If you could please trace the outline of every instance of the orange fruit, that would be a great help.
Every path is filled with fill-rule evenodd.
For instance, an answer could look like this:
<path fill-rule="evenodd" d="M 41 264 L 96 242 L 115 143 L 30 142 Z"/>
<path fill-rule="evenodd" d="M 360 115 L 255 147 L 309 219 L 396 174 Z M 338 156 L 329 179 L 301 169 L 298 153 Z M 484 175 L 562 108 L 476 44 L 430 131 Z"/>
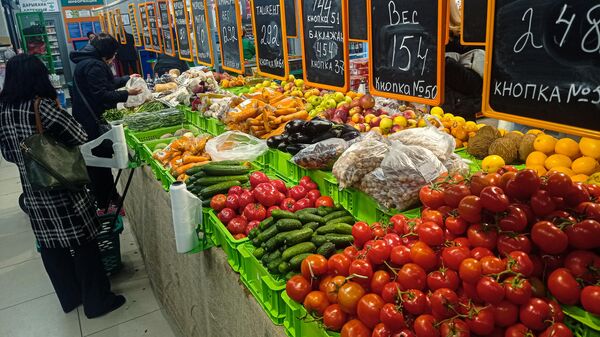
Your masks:
<path fill-rule="evenodd" d="M 575 175 L 575 174 L 570 168 L 566 167 L 555 167 L 549 170 L 548 169 L 548 173 L 557 172 L 561 172 L 566 174 L 570 177 Z"/>
<path fill-rule="evenodd" d="M 562 138 L 557 141 L 555 145 L 554 151 L 555 153 L 564 155 L 572 159 L 574 159 L 580 156 L 579 145 L 576 141 L 570 138 Z"/>
<path fill-rule="evenodd" d="M 574 182 L 586 182 L 589 177 L 587 175 L 583 174 L 577 174 L 573 176 L 572 175 L 571 180 Z"/>
<path fill-rule="evenodd" d="M 526 160 L 526 166 L 536 166 L 534 165 L 540 166 L 544 166 L 545 160 L 547 159 L 547 155 L 542 152 L 538 151 L 532 151 L 528 156 Z"/>
<path fill-rule="evenodd" d="M 600 159 L 600 140 L 590 138 L 586 137 L 582 137 L 579 143 L 580 150 L 581 152 L 584 156 L 588 156 L 598 160 Z"/>
<path fill-rule="evenodd" d="M 553 137 L 548 135 L 542 134 L 538 135 L 534 141 L 534 148 L 536 151 L 540 151 L 548 155 L 552 154 L 554 151 L 557 140 Z"/>
<path fill-rule="evenodd" d="M 505 165 L 505 162 L 503 158 L 497 155 L 489 155 L 483 159 L 481 164 L 482 170 L 488 173 L 493 173 L 495 172 L 503 166 Z"/>
<path fill-rule="evenodd" d="M 555 167 L 571 167 L 572 162 L 570 158 L 564 155 L 560 154 L 552 154 L 545 160 L 544 165 L 548 170 L 549 170 Z"/>
<path fill-rule="evenodd" d="M 573 171 L 577 174 L 583 174 L 588 176 L 594 173 L 598 170 L 598 162 L 593 158 L 584 156 L 577 159 L 572 163 L 571 167 Z"/>
<path fill-rule="evenodd" d="M 545 167 L 542 165 L 530 165 L 532 166 L 528 166 L 525 168 L 534 170 L 539 174 L 537 175 L 541 176 L 545 175 L 547 171 Z"/>

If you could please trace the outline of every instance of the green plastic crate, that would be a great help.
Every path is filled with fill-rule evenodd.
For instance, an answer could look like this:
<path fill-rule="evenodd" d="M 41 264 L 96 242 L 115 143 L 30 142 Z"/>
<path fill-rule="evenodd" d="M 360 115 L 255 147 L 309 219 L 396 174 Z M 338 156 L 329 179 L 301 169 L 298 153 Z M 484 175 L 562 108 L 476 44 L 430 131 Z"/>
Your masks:
<path fill-rule="evenodd" d="M 255 248 L 250 242 L 238 246 L 238 250 L 241 256 L 240 278 L 253 295 L 272 321 L 278 325 L 284 324 L 286 313 L 286 305 L 281 296 L 285 289 L 286 280 L 276 278 L 268 272 L 265 266 L 252 254 Z"/>
<path fill-rule="evenodd" d="M 462 148 L 460 149 L 455 151 L 455 153 L 459 155 L 461 158 L 466 159 L 469 161 L 469 165 L 470 173 L 473 173 L 477 172 L 482 171 L 481 163 L 482 161 L 469 154 L 466 149 L 467 148 Z M 512 165 L 516 168 L 520 170 L 525 168 L 525 164 L 521 164 L 517 165 Z"/>
<path fill-rule="evenodd" d="M 315 337 L 326 337 L 330 336 L 327 330 L 322 325 L 311 316 L 307 312 L 302 305 L 292 300 L 284 291 L 281 296 L 286 305 L 286 318 L 283 323 L 287 335 L 291 337 L 302 337 L 306 336 Z"/>
<path fill-rule="evenodd" d="M 274 149 L 269 149 L 268 165 L 271 171 L 291 182 L 295 184 L 299 183 L 298 182 L 297 173 L 297 165 L 291 161 L 291 154 L 287 153 Z"/>
<path fill-rule="evenodd" d="M 219 220 L 214 210 L 210 210 L 209 213 L 214 239 L 214 243 L 222 248 L 226 253 L 228 262 L 234 271 L 239 272 L 240 268 L 241 258 L 240 254 L 238 250 L 238 246 L 248 241 L 247 238 L 236 240 L 227 229 L 223 223 Z"/>
<path fill-rule="evenodd" d="M 206 131 L 211 134 L 215 136 L 216 136 L 224 132 L 225 132 L 225 125 L 215 118 L 209 118 L 211 117 L 207 118 L 206 119 Z"/>

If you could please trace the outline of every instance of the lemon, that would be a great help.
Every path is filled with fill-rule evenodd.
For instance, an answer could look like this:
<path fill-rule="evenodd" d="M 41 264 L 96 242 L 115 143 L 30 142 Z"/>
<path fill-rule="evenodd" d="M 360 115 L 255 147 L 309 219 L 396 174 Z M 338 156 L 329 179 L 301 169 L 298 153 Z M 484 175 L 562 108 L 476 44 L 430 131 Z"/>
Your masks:
<path fill-rule="evenodd" d="M 571 167 L 572 162 L 570 158 L 564 155 L 560 154 L 552 154 L 545 160 L 544 165 L 548 170 L 549 170 L 556 167 Z"/>
<path fill-rule="evenodd" d="M 577 174 L 573 176 L 572 175 L 571 180 L 574 182 L 586 182 L 589 177 L 587 175 L 583 174 Z"/>
<path fill-rule="evenodd" d="M 505 162 L 503 158 L 497 155 L 489 155 L 483 159 L 481 164 L 482 168 L 482 170 L 488 173 L 493 173 L 497 171 L 503 166 L 505 165 Z"/>
<path fill-rule="evenodd" d="M 536 135 L 543 134 L 543 131 L 542 131 L 538 129 L 531 129 L 527 131 L 527 134 L 532 134 Z"/>
<path fill-rule="evenodd" d="M 588 156 L 598 160 L 600 159 L 600 140 L 590 138 L 586 137 L 582 137 L 579 143 L 580 150 L 581 152 L 584 156 Z"/>
<path fill-rule="evenodd" d="M 547 170 L 546 169 L 543 165 L 529 165 L 531 166 L 526 166 L 527 169 L 531 169 L 536 171 L 538 175 L 538 176 L 542 176 L 546 174 Z"/>
<path fill-rule="evenodd" d="M 478 125 L 477 123 L 477 128 L 478 130 L 484 127 L 485 125 L 486 127 L 486 124 L 480 123 Z"/>
<path fill-rule="evenodd" d="M 571 167 L 573 171 L 577 174 L 583 174 L 588 176 L 594 173 L 598 170 L 598 162 L 593 158 L 584 156 L 577 159 L 572 163 Z"/>
<path fill-rule="evenodd" d="M 558 154 L 562 154 L 572 159 L 574 159 L 580 156 L 579 145 L 576 141 L 570 138 L 562 138 L 557 141 L 555 145 L 554 152 Z"/>
<path fill-rule="evenodd" d="M 534 148 L 536 151 L 540 151 L 548 155 L 552 154 L 554 151 L 557 140 L 553 137 L 548 135 L 542 134 L 538 135 L 534 141 Z"/>
<path fill-rule="evenodd" d="M 440 107 L 436 106 L 432 108 L 431 107 L 430 114 L 435 115 L 439 117 L 442 117 L 444 113 L 443 109 Z"/>
<path fill-rule="evenodd" d="M 570 168 L 566 167 L 554 167 L 548 171 L 548 173 L 557 172 L 561 172 L 566 174 L 570 177 L 575 175 L 575 174 Z"/>
<path fill-rule="evenodd" d="M 547 155 L 542 152 L 538 151 L 532 151 L 528 156 L 526 160 L 526 166 L 536 166 L 534 165 L 540 166 L 544 166 L 545 160 L 547 159 Z"/>

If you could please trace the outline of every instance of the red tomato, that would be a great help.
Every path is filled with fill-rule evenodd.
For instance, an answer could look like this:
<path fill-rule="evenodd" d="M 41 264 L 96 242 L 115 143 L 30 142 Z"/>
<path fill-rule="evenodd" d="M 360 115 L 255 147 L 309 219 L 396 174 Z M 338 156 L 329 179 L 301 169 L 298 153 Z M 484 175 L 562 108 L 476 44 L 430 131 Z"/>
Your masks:
<path fill-rule="evenodd" d="M 583 183 L 576 182 L 578 183 L 573 183 L 571 187 L 568 191 L 564 198 L 568 206 L 574 207 L 578 205 L 583 202 L 590 201 L 590 195 L 587 189 Z"/>
<path fill-rule="evenodd" d="M 463 246 L 450 246 L 452 247 L 447 247 L 443 249 L 441 254 L 443 265 L 455 271 L 458 271 L 460 265 L 463 260 L 470 257 L 470 252 L 468 248 Z"/>
<path fill-rule="evenodd" d="M 577 281 L 567 268 L 558 268 L 549 275 L 547 282 L 550 293 L 561 303 L 568 305 L 576 305 L 579 300 L 581 289 Z"/>
<path fill-rule="evenodd" d="M 351 263 L 351 259 L 347 256 L 343 254 L 338 253 L 331 256 L 327 263 L 328 268 L 328 272 L 332 275 L 336 275 L 347 276 L 349 275 L 349 268 Z"/>
<path fill-rule="evenodd" d="M 469 227 L 467 231 L 467 235 L 469 242 L 472 247 L 483 247 L 492 250 L 496 248 L 498 235 L 496 230 L 493 228 L 485 226 L 481 224 L 474 224 Z"/>
<path fill-rule="evenodd" d="M 282 180 L 278 179 L 274 180 L 271 180 L 270 183 L 272 185 L 276 188 L 276 190 L 282 193 L 287 195 L 287 188 L 285 184 Z"/>
<path fill-rule="evenodd" d="M 475 284 L 481 277 L 481 265 L 479 261 L 475 259 L 471 258 L 465 258 L 461 263 L 459 267 L 459 275 L 462 280 L 469 283 Z"/>
<path fill-rule="evenodd" d="M 439 211 L 431 209 L 425 209 L 427 210 L 423 210 L 421 214 L 421 218 L 423 222 L 432 222 L 438 225 L 439 226 L 443 226 L 444 222 L 443 218 L 444 218 L 443 214 Z"/>
<path fill-rule="evenodd" d="M 573 333 L 565 324 L 561 323 L 554 323 L 548 328 L 538 336 L 541 337 L 573 337 Z"/>
<path fill-rule="evenodd" d="M 325 310 L 330 304 L 324 292 L 318 291 L 311 291 L 305 298 L 303 304 L 305 308 L 308 312 L 317 316 L 322 316 Z"/>
<path fill-rule="evenodd" d="M 300 200 L 296 201 L 296 202 L 293 207 L 293 212 L 297 212 L 298 211 L 306 208 L 310 208 L 314 206 L 314 203 L 308 198 L 301 198 Z"/>
<path fill-rule="evenodd" d="M 523 274 L 526 277 L 530 276 L 533 272 L 533 267 L 534 269 L 533 263 L 527 254 L 523 252 L 519 251 L 514 251 L 508 254 L 507 259 L 508 259 L 507 264 L 510 270 L 514 272 Z"/>
<path fill-rule="evenodd" d="M 211 208 L 213 209 L 217 212 L 221 211 L 222 209 L 226 207 L 226 201 L 228 197 L 223 194 L 217 194 L 211 198 L 210 205 Z"/>
<path fill-rule="evenodd" d="M 521 199 L 527 199 L 532 195 L 539 189 L 541 185 L 541 181 L 536 171 L 529 169 L 525 169 L 516 173 L 513 179 L 509 180 L 506 185 L 506 188 L 502 188 L 508 196 L 512 198 Z"/>
<path fill-rule="evenodd" d="M 551 311 L 552 319 L 555 322 L 563 322 L 564 320 L 564 314 L 561 305 L 555 300 L 551 299 L 547 301 L 547 302 L 550 307 Z"/>
<path fill-rule="evenodd" d="M 387 303 L 391 303 L 395 304 L 398 303 L 401 295 L 401 286 L 398 282 L 392 281 L 384 285 L 381 294 L 382 299 Z"/>
<path fill-rule="evenodd" d="M 413 330 L 414 330 L 417 337 L 440 337 L 440 332 L 438 328 L 437 329 L 437 324 L 436 319 L 431 315 L 425 314 L 417 317 L 414 322 L 413 326 Z"/>
<path fill-rule="evenodd" d="M 229 188 L 228 192 L 228 196 L 233 194 L 240 195 L 242 194 L 244 190 L 243 189 L 241 186 L 234 186 L 230 188 Z"/>
<path fill-rule="evenodd" d="M 318 187 L 311 178 L 307 176 L 304 176 L 300 179 L 299 184 L 307 189 L 307 191 L 310 190 L 318 189 Z"/>
<path fill-rule="evenodd" d="M 492 307 L 487 307 L 483 308 L 475 308 L 475 315 L 471 318 L 467 318 L 466 322 L 469 327 L 471 332 L 477 335 L 484 336 L 491 334 L 494 329 L 494 313 Z"/>
<path fill-rule="evenodd" d="M 368 328 L 372 328 L 380 322 L 380 312 L 385 303 L 382 298 L 378 295 L 373 293 L 368 294 L 363 296 L 358 302 L 356 311 L 358 317 Z"/>
<path fill-rule="evenodd" d="M 487 275 L 498 274 L 506 270 L 506 262 L 499 258 L 494 256 L 484 256 L 479 260 L 481 265 L 481 271 L 482 275 Z"/>
<path fill-rule="evenodd" d="M 595 249 L 600 248 L 600 222 L 591 219 L 587 219 L 566 228 L 566 233 L 568 237 L 569 245 L 577 249 L 586 249 L 591 250 Z"/>
<path fill-rule="evenodd" d="M 367 259 L 374 265 L 380 265 L 390 257 L 391 248 L 385 240 L 374 240 L 367 251 Z"/>
<path fill-rule="evenodd" d="M 373 238 L 373 232 L 371 227 L 367 223 L 363 222 L 356 222 L 352 228 L 352 234 L 354 238 L 354 243 L 358 248 L 362 248 L 365 243 Z"/>
<path fill-rule="evenodd" d="M 445 204 L 444 199 L 444 192 L 441 188 L 432 184 L 424 186 L 420 189 L 419 196 L 421 203 L 425 206 L 433 209 L 437 209 Z"/>
<path fill-rule="evenodd" d="M 267 211 L 263 205 L 257 203 L 247 204 L 243 211 L 243 215 L 245 216 L 247 220 L 252 221 L 256 220 L 257 221 L 261 221 L 265 219 Z"/>
<path fill-rule="evenodd" d="M 493 173 L 487 174 L 483 172 L 477 172 L 471 177 L 470 182 L 470 190 L 473 195 L 479 196 L 484 187 L 491 186 L 499 186 L 501 178 L 501 175 L 497 173 Z"/>
<path fill-rule="evenodd" d="M 229 208 L 224 208 L 219 212 L 217 216 L 221 222 L 225 225 L 227 225 L 232 219 L 236 217 L 236 213 L 233 209 Z"/>
<path fill-rule="evenodd" d="M 386 235 L 386 231 L 383 227 L 379 222 L 375 222 L 371 225 L 373 232 L 374 238 L 382 238 Z"/>
<path fill-rule="evenodd" d="M 293 300 L 297 302 L 302 303 L 305 297 L 309 294 L 311 290 L 311 286 L 310 282 L 300 275 L 295 275 L 289 279 L 286 283 L 286 292 L 289 297 Z"/>
<path fill-rule="evenodd" d="M 373 269 L 371 263 L 365 260 L 355 260 L 350 264 L 349 271 L 349 275 L 355 274 L 359 276 L 359 277 L 354 278 L 354 281 L 360 284 L 364 287 L 368 287 L 370 285 L 371 279 L 373 275 Z"/>
<path fill-rule="evenodd" d="M 516 324 L 518 320 L 519 311 L 519 307 L 510 301 L 504 300 L 494 305 L 493 307 L 495 324 L 501 327 L 507 327 Z"/>
<path fill-rule="evenodd" d="M 600 270 L 600 256 L 590 251 L 582 250 L 577 250 L 572 252 L 567 255 L 564 262 L 564 266 L 570 270 L 574 277 L 582 279 L 588 282 L 593 283 L 594 279 L 598 277 L 598 272 L 594 272 L 594 270 Z"/>
<path fill-rule="evenodd" d="M 459 288 L 460 294 L 462 299 L 467 302 L 465 307 L 459 307 L 459 312 L 463 314 L 468 314 L 468 309 L 472 306 L 470 302 L 480 304 L 483 302 L 478 296 L 476 289 L 476 283 L 469 283 L 462 280 L 461 288 Z"/>
<path fill-rule="evenodd" d="M 484 301 L 490 304 L 494 305 L 500 303 L 504 299 L 505 295 L 505 291 L 504 287 L 493 278 L 489 276 L 484 276 L 477 281 L 476 290 L 479 298 Z"/>
<path fill-rule="evenodd" d="M 499 227 L 504 231 L 508 231 L 520 233 L 527 227 L 528 221 L 527 215 L 525 211 L 521 206 L 514 204 L 508 206 L 506 216 L 500 219 L 499 223 Z"/>
<path fill-rule="evenodd" d="M 308 192 L 308 191 L 304 186 L 298 185 L 299 186 L 295 186 L 290 189 L 289 190 L 289 196 L 297 201 L 303 198 L 305 198 Z"/>
<path fill-rule="evenodd" d="M 443 244 L 445 241 L 444 232 L 442 228 L 437 224 L 430 221 L 426 221 L 419 225 L 416 231 L 420 240 L 430 246 L 437 246 Z"/>
<path fill-rule="evenodd" d="M 549 221 L 540 221 L 535 223 L 531 230 L 531 238 L 538 248 L 544 252 L 550 254 L 559 254 L 563 252 L 567 249 L 569 242 L 568 235 Z"/>
<path fill-rule="evenodd" d="M 389 281 L 390 283 L 391 278 L 390 274 L 387 271 L 383 270 L 377 270 L 379 271 L 375 271 L 371 280 L 370 288 L 371 292 L 381 296 L 384 287 Z"/>
<path fill-rule="evenodd" d="M 402 307 L 391 303 L 385 303 L 381 309 L 379 318 L 381 322 L 387 326 L 392 332 L 396 332 L 406 328 L 403 312 L 402 314 Z"/>
<path fill-rule="evenodd" d="M 458 308 L 459 300 L 457 294 L 453 291 L 447 288 L 441 288 L 434 291 L 430 296 L 431 308 L 433 313 L 435 317 L 442 318 L 448 318 L 453 316 L 457 313 L 454 311 Z"/>
<path fill-rule="evenodd" d="M 264 183 L 269 183 L 270 181 L 266 174 L 260 171 L 255 171 L 250 174 L 249 178 L 250 184 L 253 189 L 257 187 L 259 184 Z"/>
<path fill-rule="evenodd" d="M 462 320 L 458 318 L 454 318 L 449 320 L 444 320 L 440 326 L 440 332 L 441 336 L 448 337 L 469 337 L 470 333 L 468 325 Z"/>
<path fill-rule="evenodd" d="M 537 190 L 531 197 L 530 201 L 530 205 L 535 215 L 542 217 L 551 213 L 556 210 L 557 205 L 551 196 L 548 191 L 542 190 Z"/>
<path fill-rule="evenodd" d="M 526 304 L 521 306 L 519 316 L 520 320 L 524 325 L 533 330 L 539 331 L 543 330 L 548 327 L 549 321 L 552 317 L 551 313 L 551 309 L 547 302 L 539 298 L 531 298 Z"/>
<path fill-rule="evenodd" d="M 325 327 L 329 330 L 336 331 L 340 331 L 342 327 L 347 321 L 347 315 L 341 308 L 338 304 L 330 304 L 325 310 L 323 314 L 323 323 Z"/>
<path fill-rule="evenodd" d="M 428 307 L 427 298 L 425 294 L 421 291 L 416 289 L 410 289 L 404 292 L 403 292 L 401 296 L 403 308 L 409 313 L 415 315 L 419 315 L 425 313 Z"/>
<path fill-rule="evenodd" d="M 308 198 L 314 204 L 316 201 L 321 195 L 319 190 L 315 189 L 308 191 L 306 198 Z"/>
<path fill-rule="evenodd" d="M 388 326 L 383 323 L 378 323 L 373 329 L 371 337 L 391 337 L 391 330 Z"/>
<path fill-rule="evenodd" d="M 329 302 L 333 304 L 338 302 L 338 293 L 340 288 L 345 284 L 346 280 L 344 276 L 334 276 L 328 280 L 324 286 L 324 289 L 318 289 L 324 291 L 327 297 Z"/>
<path fill-rule="evenodd" d="M 357 319 L 353 319 L 345 323 L 342 328 L 340 337 L 372 337 L 371 332 L 361 321 Z"/>
<path fill-rule="evenodd" d="M 460 202 L 458 208 L 458 212 L 461 217 L 467 221 L 471 223 L 478 223 L 481 219 L 481 215 L 482 207 L 480 198 L 475 196 L 470 195 L 463 198 Z"/>
<path fill-rule="evenodd" d="M 387 233 L 383 238 L 383 239 L 391 249 L 397 246 L 402 244 L 402 240 L 400 236 L 398 234 L 394 233 Z"/>
<path fill-rule="evenodd" d="M 533 336 L 533 334 L 524 324 L 518 323 L 509 327 L 508 327 L 505 333 L 505 337 L 526 337 Z"/>
<path fill-rule="evenodd" d="M 236 234 L 244 234 L 247 225 L 247 221 L 244 218 L 240 217 L 235 217 L 227 224 L 227 228 L 229 232 L 235 235 Z"/>
<path fill-rule="evenodd" d="M 448 216 L 445 221 L 445 227 L 453 234 L 457 235 L 461 235 L 467 230 L 468 224 L 463 218 L 459 217 L 452 216 Z"/>
<path fill-rule="evenodd" d="M 256 220 L 248 222 L 248 225 L 246 226 L 244 234 L 247 236 L 252 229 L 257 228 L 260 223 L 260 221 L 257 221 Z"/>
<path fill-rule="evenodd" d="M 315 279 L 322 275 L 326 274 L 328 270 L 328 263 L 327 259 L 323 256 L 318 254 L 313 254 L 308 256 L 302 261 L 301 266 L 301 272 L 304 278 L 308 280 Z"/>
<path fill-rule="evenodd" d="M 580 297 L 581 303 L 584 309 L 589 312 L 596 315 L 600 315 L 600 286 L 595 285 L 591 286 L 587 286 L 582 289 Z"/>
<path fill-rule="evenodd" d="M 505 211 L 509 205 L 509 199 L 504 193 L 502 189 L 496 186 L 488 186 L 483 188 L 479 196 L 481 200 L 481 204 L 484 209 L 497 213 Z"/>
<path fill-rule="evenodd" d="M 365 293 L 364 288 L 359 284 L 355 282 L 349 281 L 344 284 L 338 291 L 337 299 L 338 303 L 343 311 L 349 314 L 354 315 L 356 312 L 356 307 L 360 299 Z"/>
<path fill-rule="evenodd" d="M 497 245 L 497 249 L 500 255 L 506 255 L 513 251 L 522 251 L 529 254 L 531 251 L 531 242 L 527 235 L 523 234 L 511 235 L 505 234 L 501 234 L 498 238 Z"/>
<path fill-rule="evenodd" d="M 237 240 L 242 240 L 242 239 L 246 238 L 246 234 L 242 233 L 238 233 L 238 234 L 233 235 L 234 239 Z"/>
<path fill-rule="evenodd" d="M 567 193 L 572 185 L 572 181 L 569 176 L 561 172 L 554 172 L 548 175 L 547 174 L 546 187 L 546 191 L 548 191 L 549 195 L 553 197 L 565 197 Z"/>
<path fill-rule="evenodd" d="M 411 289 L 424 290 L 426 286 L 426 273 L 424 269 L 420 266 L 414 263 L 408 263 L 403 265 L 401 269 L 397 272 L 397 280 L 401 285 L 403 289 Z"/>
<path fill-rule="evenodd" d="M 254 198 L 260 203 L 266 207 L 269 207 L 280 203 L 279 196 L 280 192 L 272 185 L 269 183 L 261 183 L 253 190 Z"/>
<path fill-rule="evenodd" d="M 522 278 L 512 276 L 504 280 L 505 293 L 506 299 L 517 305 L 522 305 L 528 302 L 532 295 L 532 287 L 529 280 Z"/>
<path fill-rule="evenodd" d="M 271 215 L 271 214 L 273 210 L 280 210 L 281 208 L 279 206 L 275 205 L 276 206 L 272 206 L 267 209 L 266 216 L 267 218 L 272 216 Z"/>
<path fill-rule="evenodd" d="M 404 231 L 405 228 L 407 223 L 407 219 L 405 215 L 400 214 L 396 214 L 390 218 L 390 224 L 392 224 L 393 231 L 397 234 L 400 235 L 406 234 Z"/>
<path fill-rule="evenodd" d="M 315 200 L 315 207 L 330 207 L 328 208 L 334 207 L 334 202 L 332 198 L 328 196 L 321 196 Z"/>
<path fill-rule="evenodd" d="M 240 194 L 240 196 L 238 202 L 238 209 L 239 209 L 243 210 L 247 204 L 254 203 L 255 199 L 254 194 L 246 190 Z M 275 198 L 275 196 L 272 197 Z"/>
<path fill-rule="evenodd" d="M 547 293 L 545 285 L 539 278 L 535 277 L 528 278 L 531 285 L 532 293 L 532 297 L 538 297 L 543 298 L 541 297 L 546 297 Z"/>
<path fill-rule="evenodd" d="M 447 205 L 453 208 L 457 208 L 464 197 L 471 195 L 470 188 L 463 184 L 459 184 L 457 185 L 453 185 L 447 188 L 444 193 L 444 200 Z"/>
<path fill-rule="evenodd" d="M 483 257 L 490 256 L 495 256 L 494 253 L 490 250 L 486 248 L 482 247 L 476 247 L 472 249 L 469 256 L 477 260 L 481 260 Z"/>
<path fill-rule="evenodd" d="M 586 219 L 591 219 L 600 222 L 600 203 L 594 202 L 582 202 L 577 206 L 576 211 L 580 214 L 585 215 Z"/>
<path fill-rule="evenodd" d="M 458 273 L 454 270 L 442 268 L 442 269 L 429 273 L 427 277 L 427 284 L 430 290 L 434 291 L 441 288 L 447 288 L 454 291 L 458 289 L 459 284 L 459 280 Z"/>
<path fill-rule="evenodd" d="M 423 268 L 426 271 L 430 271 L 435 269 L 438 265 L 438 257 L 431 247 L 424 242 L 418 240 L 410 249 L 410 256 L 412 261 Z"/>
<path fill-rule="evenodd" d="M 294 208 L 294 204 L 297 202 L 292 198 L 285 198 L 280 204 L 280 209 L 291 212 L 293 212 Z"/>
<path fill-rule="evenodd" d="M 349 246 L 344 249 L 343 254 L 348 257 L 351 261 L 357 258 L 358 252 L 357 248 L 354 246 Z"/>

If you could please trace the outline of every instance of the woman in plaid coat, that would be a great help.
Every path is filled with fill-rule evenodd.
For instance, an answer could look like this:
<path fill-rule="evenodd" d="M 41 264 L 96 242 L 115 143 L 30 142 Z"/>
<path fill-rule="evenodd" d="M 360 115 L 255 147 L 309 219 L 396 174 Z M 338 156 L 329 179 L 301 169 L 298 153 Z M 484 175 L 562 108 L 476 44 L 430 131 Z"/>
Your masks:
<path fill-rule="evenodd" d="M 0 148 L 5 159 L 16 164 L 19 170 L 26 205 L 35 237 L 39 243 L 43 262 L 64 311 L 68 312 L 83 304 L 85 314 L 90 318 L 97 317 L 116 309 L 125 302 L 124 297 L 113 294 L 110 290 L 110 283 L 104 271 L 97 244 L 95 240 L 100 224 L 96 216 L 96 210 L 93 199 L 87 191 L 73 192 L 63 190 L 39 192 L 33 191 L 26 176 L 23 156 L 20 149 L 20 143 L 30 136 L 36 133 L 34 105 L 38 105 L 43 129 L 65 145 L 78 146 L 87 141 L 87 135 L 76 120 L 59 106 L 56 99 L 57 95 L 49 80 L 47 69 L 37 57 L 22 54 L 14 57 L 7 62 L 4 87 L 0 95 Z"/>

